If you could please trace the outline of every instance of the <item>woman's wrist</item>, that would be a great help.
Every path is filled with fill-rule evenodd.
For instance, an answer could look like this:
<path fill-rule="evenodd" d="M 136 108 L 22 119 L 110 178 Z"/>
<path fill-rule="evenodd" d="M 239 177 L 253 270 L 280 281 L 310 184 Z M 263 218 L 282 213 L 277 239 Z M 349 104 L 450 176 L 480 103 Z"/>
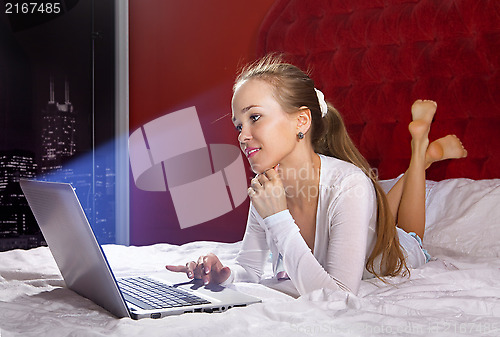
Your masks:
<path fill-rule="evenodd" d="M 267 229 L 278 245 L 278 246 L 285 247 L 290 238 L 300 231 L 288 209 L 282 211 L 274 214 L 264 219 L 264 223 Z"/>
<path fill-rule="evenodd" d="M 230 269 L 230 273 L 227 279 L 219 284 L 222 286 L 226 286 L 233 283 L 234 279 L 234 274 L 232 269 L 228 267 Z"/>
<path fill-rule="evenodd" d="M 267 220 L 272 222 L 273 220 L 285 218 L 288 215 L 286 214 L 290 214 L 288 209 L 283 209 L 283 210 L 275 212 L 275 213 L 268 215 L 265 217 L 263 217 L 264 222 L 265 221 Z"/>

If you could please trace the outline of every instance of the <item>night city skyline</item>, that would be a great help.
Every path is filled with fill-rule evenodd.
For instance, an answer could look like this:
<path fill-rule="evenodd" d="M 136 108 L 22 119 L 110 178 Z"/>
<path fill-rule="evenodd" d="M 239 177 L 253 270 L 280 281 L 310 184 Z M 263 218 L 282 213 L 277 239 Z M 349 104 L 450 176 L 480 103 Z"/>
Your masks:
<path fill-rule="evenodd" d="M 94 4 L 90 1 L 66 0 L 63 4 L 63 11 L 60 15 L 46 16 L 9 16 L 0 12 L 0 48 L 4 56 L 0 59 L 0 210 L 0 240 L 9 248 L 30 248 L 34 244 L 23 239 L 23 235 L 38 232 L 38 225 L 26 224 L 34 221 L 18 183 L 19 178 L 33 178 L 71 183 L 75 188 L 90 221 L 100 242 L 105 243 L 114 242 L 115 229 L 114 216 L 114 148 L 111 144 L 114 137 L 114 47 L 113 20 L 102 20 L 106 23 L 98 27 L 94 12 L 99 12 L 101 4 Z M 97 28 L 101 34 L 94 34 Z"/>
<path fill-rule="evenodd" d="M 96 234 L 105 242 L 113 241 L 114 233 L 106 223 L 112 222 L 113 214 L 109 212 L 98 212 L 98 201 L 102 202 L 108 191 L 113 190 L 114 178 L 114 170 L 110 167 L 90 169 L 88 165 L 75 164 L 71 163 L 76 153 L 75 134 L 78 128 L 75 122 L 78 111 L 70 101 L 70 87 L 68 81 L 65 81 L 64 99 L 61 104 L 55 99 L 54 78 L 50 77 L 47 103 L 41 114 L 41 127 L 39 137 L 41 146 L 39 153 L 23 150 L 12 150 L 0 151 L 0 209 L 2 210 L 0 218 L 0 251 L 17 248 L 27 249 L 46 244 L 43 239 L 33 216 L 18 184 L 19 179 L 23 178 L 66 182 L 70 183 L 79 191 L 93 191 L 95 201 L 82 205 L 89 219 L 94 224 L 99 224 L 99 228 L 107 227 Z M 81 200 L 90 199 L 83 193 L 78 193 Z M 97 185 L 93 190 L 92 185 Z"/>

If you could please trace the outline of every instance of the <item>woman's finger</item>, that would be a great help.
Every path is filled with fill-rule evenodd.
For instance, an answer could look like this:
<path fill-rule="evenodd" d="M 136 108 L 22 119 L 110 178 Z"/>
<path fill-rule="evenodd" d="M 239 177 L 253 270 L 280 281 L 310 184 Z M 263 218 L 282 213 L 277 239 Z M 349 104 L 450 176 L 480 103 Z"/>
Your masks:
<path fill-rule="evenodd" d="M 202 280 L 205 285 L 211 282 L 211 266 L 208 255 L 203 258 L 202 271 Z"/>
<path fill-rule="evenodd" d="M 210 281 L 210 275 L 211 267 L 209 261 L 208 256 L 200 256 L 198 260 L 197 270 L 199 270 L 199 273 L 200 277 L 204 284 L 208 284 Z"/>
<path fill-rule="evenodd" d="M 209 274 L 211 272 L 212 262 L 209 256 L 208 255 L 203 258 L 203 270 L 204 274 Z"/>
<path fill-rule="evenodd" d="M 251 200 L 252 199 L 254 198 L 256 194 L 255 190 L 251 187 L 250 186 L 247 190 L 247 193 Z"/>
<path fill-rule="evenodd" d="M 205 284 L 212 283 L 216 283 L 218 284 L 224 282 L 231 275 L 231 271 L 228 267 L 224 267 L 218 257 L 214 253 L 209 253 L 204 257 L 203 262 L 204 267 L 205 275 L 202 279 Z"/>
<path fill-rule="evenodd" d="M 253 178 L 251 181 L 251 182 L 250 186 L 255 190 L 256 190 L 262 187 L 262 185 L 260 181 L 256 178 Z"/>
<path fill-rule="evenodd" d="M 165 265 L 166 269 L 173 272 L 183 272 L 187 274 L 188 278 L 193 279 L 200 279 L 206 284 L 210 283 L 213 277 L 214 282 L 218 282 L 217 279 L 222 278 L 218 274 L 220 270 L 224 268 L 215 254 L 210 253 L 210 254 L 204 256 L 200 256 L 197 261 L 191 261 L 183 265 Z M 230 272 L 230 268 L 224 267 L 228 270 L 223 270 L 223 280 L 227 279 L 228 276 Z M 211 274 L 215 273 L 215 275 Z"/>
<path fill-rule="evenodd" d="M 194 278 L 197 279 L 203 279 L 204 272 L 203 271 L 203 260 L 204 256 L 200 256 L 196 262 L 193 272 L 194 274 Z"/>
<path fill-rule="evenodd" d="M 166 269 L 173 272 L 186 272 L 187 274 L 187 268 L 186 266 L 178 265 L 165 265 Z"/>
<path fill-rule="evenodd" d="M 196 262 L 192 261 L 191 261 L 186 264 L 186 269 L 188 278 L 192 279 L 196 277 L 195 272 L 196 266 L 197 266 Z"/>
<path fill-rule="evenodd" d="M 264 174 L 260 174 L 257 179 L 258 179 L 259 183 L 263 186 L 269 181 L 269 179 L 266 175 L 265 172 Z"/>
<path fill-rule="evenodd" d="M 219 259 L 215 254 L 211 253 L 210 253 L 205 256 L 203 261 L 204 263 L 204 269 L 206 274 L 207 274 L 213 271 L 218 271 L 219 268 L 222 268 L 222 264 Z"/>
<path fill-rule="evenodd" d="M 273 169 L 269 169 L 264 172 L 263 176 L 267 176 L 265 177 L 269 180 L 272 180 L 278 178 L 279 178 L 278 171 L 277 173 L 276 169 L 272 168 Z"/>
<path fill-rule="evenodd" d="M 186 273 L 188 278 L 193 278 L 194 276 L 193 272 L 194 266 L 197 264 L 193 261 L 186 263 L 186 265 L 167 265 L 165 266 L 167 270 L 174 272 L 181 272 Z"/>

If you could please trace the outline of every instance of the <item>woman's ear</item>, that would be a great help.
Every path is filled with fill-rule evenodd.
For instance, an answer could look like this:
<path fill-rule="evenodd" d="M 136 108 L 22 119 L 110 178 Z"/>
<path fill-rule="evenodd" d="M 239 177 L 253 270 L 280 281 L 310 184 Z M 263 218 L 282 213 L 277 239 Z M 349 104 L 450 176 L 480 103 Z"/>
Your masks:
<path fill-rule="evenodd" d="M 299 111 L 297 117 L 297 132 L 301 132 L 305 134 L 306 134 L 309 129 L 310 129 L 312 122 L 311 112 L 309 108 L 305 106 L 304 106 L 299 109 Z"/>

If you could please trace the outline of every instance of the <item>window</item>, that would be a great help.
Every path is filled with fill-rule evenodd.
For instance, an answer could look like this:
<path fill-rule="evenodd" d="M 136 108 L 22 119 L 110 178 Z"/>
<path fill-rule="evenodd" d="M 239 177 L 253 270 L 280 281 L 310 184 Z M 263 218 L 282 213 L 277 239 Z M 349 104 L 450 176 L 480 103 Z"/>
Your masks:
<path fill-rule="evenodd" d="M 8 242 L 0 247 L 19 248 L 30 248 L 44 243 L 37 226 L 17 183 L 20 177 L 71 183 L 75 188 L 87 216 L 100 243 L 128 243 L 128 160 L 127 153 L 128 119 L 127 84 L 117 81 L 128 81 L 127 56 L 114 51 L 127 49 L 127 5 L 123 1 L 107 0 L 80 1 L 76 0 L 62 0 L 60 13 L 0 14 L 0 47 L 7 57 L 0 60 L 0 209 L 0 239 Z"/>

